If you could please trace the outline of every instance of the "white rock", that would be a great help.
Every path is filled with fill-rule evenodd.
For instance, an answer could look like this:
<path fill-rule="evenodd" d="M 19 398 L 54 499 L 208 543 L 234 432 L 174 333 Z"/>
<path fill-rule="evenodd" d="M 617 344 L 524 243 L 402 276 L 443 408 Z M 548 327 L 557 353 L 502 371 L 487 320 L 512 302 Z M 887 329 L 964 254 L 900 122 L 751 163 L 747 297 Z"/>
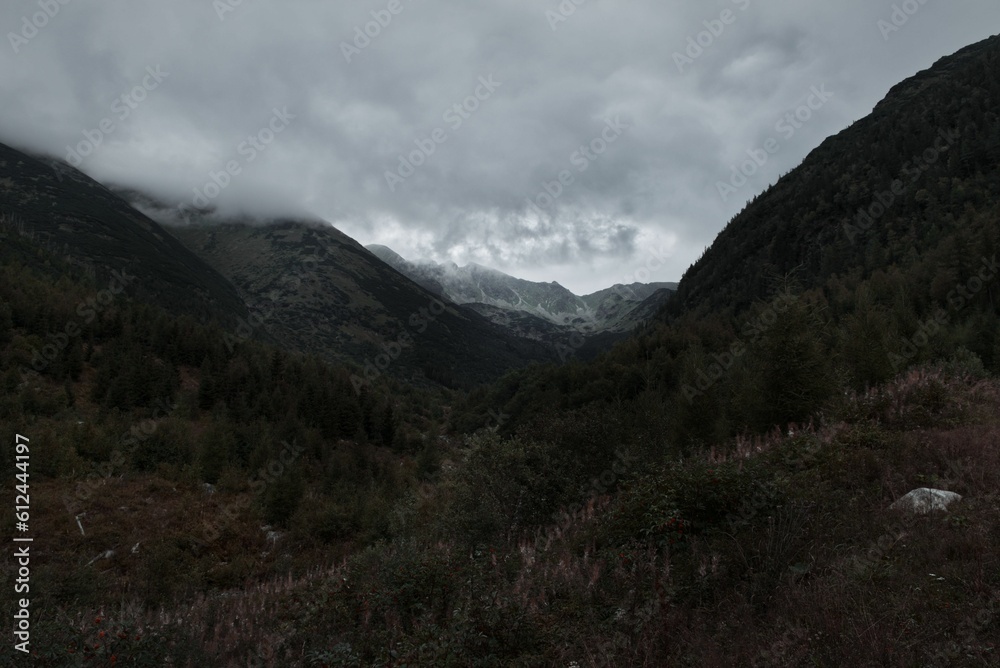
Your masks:
<path fill-rule="evenodd" d="M 919 514 L 925 514 L 933 510 L 939 510 L 946 511 L 951 503 L 962 500 L 962 496 L 954 492 L 929 488 L 918 488 L 906 494 L 891 505 L 890 509 L 901 510 L 907 510 Z"/>

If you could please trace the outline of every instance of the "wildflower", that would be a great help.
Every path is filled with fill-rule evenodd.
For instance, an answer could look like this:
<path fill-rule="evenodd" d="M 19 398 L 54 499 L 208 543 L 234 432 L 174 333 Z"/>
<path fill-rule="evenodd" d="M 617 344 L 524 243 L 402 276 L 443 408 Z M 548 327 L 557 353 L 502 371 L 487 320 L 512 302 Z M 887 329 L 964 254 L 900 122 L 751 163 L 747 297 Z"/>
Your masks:
<path fill-rule="evenodd" d="M 106 632 L 102 630 L 101 630 L 98 635 L 98 637 L 102 639 L 106 636 Z"/>

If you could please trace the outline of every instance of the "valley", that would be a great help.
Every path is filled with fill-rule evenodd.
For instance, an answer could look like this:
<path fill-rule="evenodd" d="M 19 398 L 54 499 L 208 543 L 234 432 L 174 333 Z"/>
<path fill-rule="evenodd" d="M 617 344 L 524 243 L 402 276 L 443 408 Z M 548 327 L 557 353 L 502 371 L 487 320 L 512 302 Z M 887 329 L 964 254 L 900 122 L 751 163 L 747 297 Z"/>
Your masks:
<path fill-rule="evenodd" d="M 9 544 L 30 537 L 30 566 L 5 558 L 0 567 L 9 582 L 30 573 L 30 587 L 17 592 L 23 642 L 0 645 L 0 664 L 14 666 L 454 666 L 583 667 L 668 666 L 996 666 L 1000 567 L 1000 284 L 1000 36 L 973 42 L 896 84 L 864 115 L 823 140 L 724 223 L 699 256 L 694 223 L 677 221 L 695 196 L 664 180 L 678 207 L 655 218 L 681 240 L 674 247 L 629 224 L 652 198 L 649 178 L 617 163 L 651 135 L 638 121 L 591 161 L 556 205 L 594 207 L 568 220 L 528 210 L 514 224 L 486 226 L 498 268 L 408 255 L 341 229 L 377 231 L 415 247 L 438 248 L 420 216 L 437 198 L 473 199 L 499 169 L 475 128 L 492 127 L 502 156 L 518 147 L 504 133 L 547 117 L 508 117 L 517 102 L 535 105 L 533 82 L 503 76 L 494 100 L 463 115 L 463 130 L 405 184 L 410 196 L 386 189 L 377 168 L 336 194 L 363 194 L 379 204 L 363 215 L 337 201 L 343 219 L 259 207 L 257 216 L 205 199 L 197 209 L 147 180 L 95 177 L 28 145 L 0 143 L 0 416 L 5 499 L 32 498 L 2 506 Z M 351 130 L 322 149 L 334 154 L 394 114 L 318 87 L 267 156 L 320 193 L 335 186 L 282 154 L 301 124 L 317 135 L 332 118 Z M 393 11 L 394 29 L 380 23 L 347 60 L 376 97 L 396 89 L 369 81 L 391 66 L 383 53 L 422 9 Z M 600 291 L 579 289 L 610 276 L 639 276 L 650 252 L 658 263 L 694 247 L 693 261 L 677 282 L 608 279 Z M 708 69 L 751 20 L 748 2 L 718 36 L 682 69 Z M 582 4 L 551 26 L 555 41 L 587 29 L 599 7 Z M 178 151 L 144 163 L 128 153 L 133 172 L 174 180 L 182 130 Z M 563 273 L 546 282 L 517 277 L 526 257 L 548 257 Z M 638 69 L 599 70 L 594 86 L 653 85 Z M 477 233 L 472 215 L 433 228 L 459 248 Z M 724 72 L 763 90 L 774 82 L 746 58 Z M 696 134 L 691 117 L 717 123 L 722 106 L 700 101 L 677 134 Z M 271 196 L 233 173 L 232 189 L 250 208 Z M 518 165 L 516 181 L 529 192 L 552 165 Z M 561 156 L 568 116 L 545 126 L 552 155 Z M 218 20 L 226 30 L 264 9 L 230 7 Z M 614 219 L 607 188 L 633 188 Z M 338 174 L 349 182 L 365 157 L 345 150 L 353 162 Z M 395 227 L 388 210 L 412 214 L 412 228 Z M 427 106 L 455 98 L 456 83 L 437 91 Z M 448 161 L 465 150 L 475 157 L 454 170 Z M 379 135 L 381 150 L 395 156 L 393 139 Z M 572 136 L 590 136 L 595 113 Z M 931 511 L 901 499 L 933 499 Z M 158 96 L 181 80 L 179 65 Z M 423 90 L 397 109 L 425 103 Z M 703 141 L 698 156 L 722 149 Z"/>

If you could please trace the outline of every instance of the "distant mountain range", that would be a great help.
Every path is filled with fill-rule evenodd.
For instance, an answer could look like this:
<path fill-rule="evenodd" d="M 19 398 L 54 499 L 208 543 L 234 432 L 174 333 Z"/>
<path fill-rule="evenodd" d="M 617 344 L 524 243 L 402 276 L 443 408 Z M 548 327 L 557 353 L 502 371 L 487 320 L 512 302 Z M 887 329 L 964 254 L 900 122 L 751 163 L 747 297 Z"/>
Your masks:
<path fill-rule="evenodd" d="M 654 314 L 676 288 L 677 283 L 662 283 L 618 285 L 588 295 L 578 296 L 556 282 L 542 283 L 519 279 L 499 271 L 473 263 L 461 267 L 453 263 L 415 262 L 407 260 L 386 246 L 370 244 L 367 249 L 382 260 L 428 290 L 459 304 L 469 306 L 496 322 L 512 328 L 523 336 L 544 339 L 553 332 L 576 331 L 587 335 L 628 332 L 640 322 Z"/>

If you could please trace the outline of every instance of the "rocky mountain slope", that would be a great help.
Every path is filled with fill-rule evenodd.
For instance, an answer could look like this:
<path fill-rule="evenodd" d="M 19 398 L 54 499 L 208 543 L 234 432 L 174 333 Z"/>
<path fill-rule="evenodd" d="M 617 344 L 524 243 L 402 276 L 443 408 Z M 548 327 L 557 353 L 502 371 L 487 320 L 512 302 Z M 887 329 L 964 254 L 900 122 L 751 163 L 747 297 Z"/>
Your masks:
<path fill-rule="evenodd" d="M 247 222 L 210 223 L 204 220 L 196 224 L 168 228 L 177 238 L 200 257 L 229 279 L 262 316 L 260 326 L 286 345 L 338 361 L 353 361 L 365 367 L 368 381 L 386 372 L 413 380 L 429 379 L 450 385 L 481 382 L 528 363 L 555 359 L 549 347 L 515 336 L 475 312 L 460 307 L 418 285 L 375 257 L 352 239 L 325 222 L 285 220 L 258 224 Z"/>
<path fill-rule="evenodd" d="M 607 332 L 628 332 L 638 323 L 638 319 L 630 316 L 644 301 L 656 295 L 656 303 L 662 305 L 677 286 L 673 283 L 617 285 L 589 295 L 578 296 L 556 282 L 542 283 L 519 279 L 499 271 L 473 263 L 461 267 L 453 263 L 413 262 L 407 260 L 386 246 L 368 245 L 368 250 L 419 284 L 459 304 L 474 305 L 476 309 L 502 324 L 512 323 L 521 332 L 530 332 L 531 337 L 542 331 L 565 332 L 578 331 L 586 335 Z M 557 329 L 548 328 L 534 319 L 540 319 L 555 325 Z"/>

